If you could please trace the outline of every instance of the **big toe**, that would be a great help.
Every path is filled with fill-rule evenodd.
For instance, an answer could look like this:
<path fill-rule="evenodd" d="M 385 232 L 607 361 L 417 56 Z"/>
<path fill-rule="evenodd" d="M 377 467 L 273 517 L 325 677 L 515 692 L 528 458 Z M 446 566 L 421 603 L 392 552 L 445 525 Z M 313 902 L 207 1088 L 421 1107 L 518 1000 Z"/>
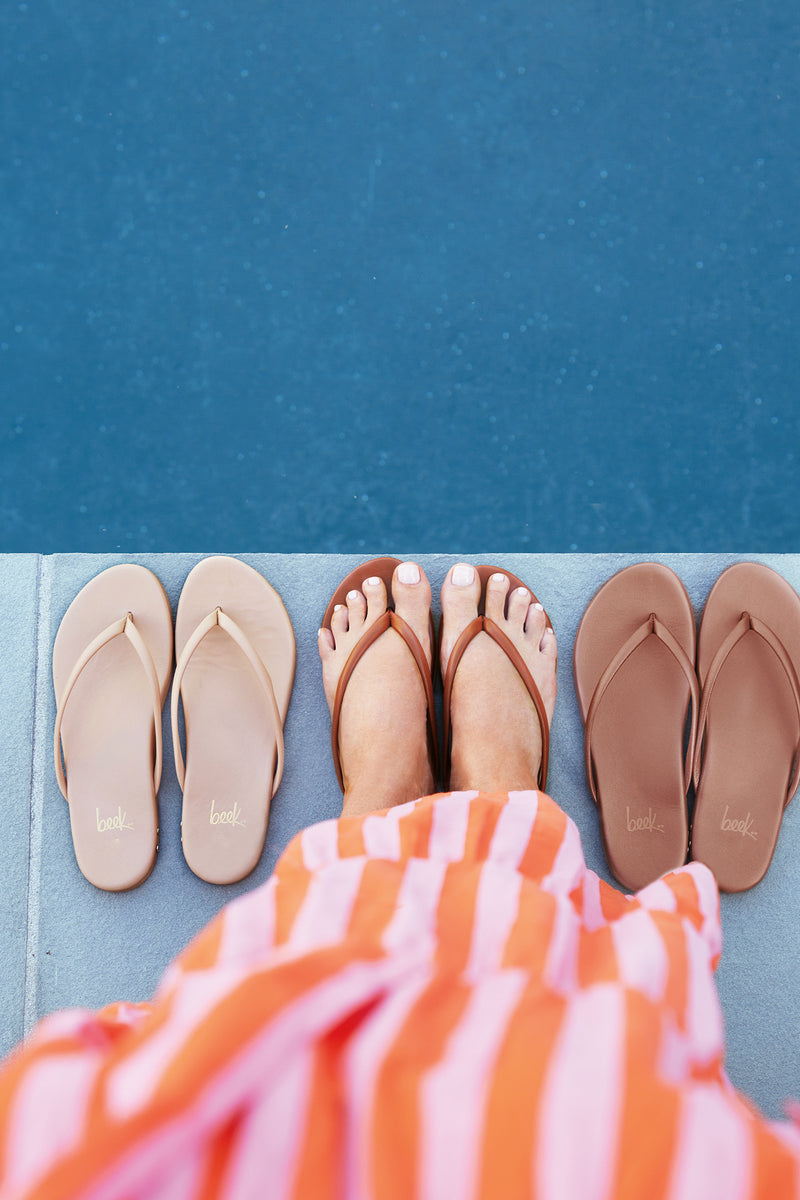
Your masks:
<path fill-rule="evenodd" d="M 448 572 L 442 588 L 441 597 L 443 619 L 442 638 L 442 674 L 446 672 L 449 656 L 459 636 L 472 620 L 477 617 L 481 588 L 480 579 L 474 567 L 464 563 L 458 563 Z"/>
<path fill-rule="evenodd" d="M 431 602 L 431 591 L 429 581 L 418 564 L 408 561 L 398 565 L 394 572 L 392 583 L 392 594 L 395 611 L 414 631 L 430 658 L 429 625 Z"/>

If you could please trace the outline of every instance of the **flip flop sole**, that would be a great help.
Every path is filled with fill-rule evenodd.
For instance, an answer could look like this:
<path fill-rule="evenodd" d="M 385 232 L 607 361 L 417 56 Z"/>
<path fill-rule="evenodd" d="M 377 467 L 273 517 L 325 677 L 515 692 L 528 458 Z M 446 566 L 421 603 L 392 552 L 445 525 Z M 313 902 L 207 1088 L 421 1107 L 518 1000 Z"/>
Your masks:
<path fill-rule="evenodd" d="M 798 716 L 792 686 L 780 659 L 760 635 L 751 629 L 735 643 L 719 669 L 709 700 L 692 831 L 692 857 L 710 866 L 722 891 L 739 892 L 759 883 L 768 869 L 776 847 L 798 742 Z M 797 674 L 800 669 L 800 598 L 781 575 L 761 563 L 738 563 L 723 572 L 708 595 L 698 638 L 698 671 L 702 687 L 707 683 L 714 658 L 745 612 L 762 622 L 777 636 Z"/>
<path fill-rule="evenodd" d="M 100 649 L 85 665 L 65 705 L 61 732 L 73 842 L 79 869 L 94 886 L 109 891 L 122 891 L 137 886 L 150 874 L 156 859 L 158 826 L 157 803 L 153 774 L 154 752 L 153 693 L 141 662 L 129 640 L 119 635 Z M 136 627 L 150 653 L 156 671 L 162 705 L 167 692 L 172 663 L 172 620 L 168 598 L 158 578 L 143 566 L 122 564 L 107 569 L 91 580 L 72 601 L 61 622 L 53 646 L 53 682 L 59 703 L 73 669 L 86 648 L 105 629 L 131 612 Z"/>
<path fill-rule="evenodd" d="M 606 856 L 613 874 L 626 887 L 635 891 L 685 863 L 688 846 L 688 818 L 682 747 L 692 689 L 672 653 L 657 636 L 649 636 L 637 647 L 612 678 L 597 706 L 592 737 L 592 760 L 601 831 Z M 654 613 L 675 639 L 691 665 L 695 659 L 695 626 L 691 604 L 683 583 L 669 568 L 657 563 L 640 563 L 624 568 L 603 585 L 588 606 L 579 626 L 574 649 L 574 674 L 579 704 L 584 724 L 602 676 L 622 648 Z"/>
<path fill-rule="evenodd" d="M 222 885 L 236 882 L 253 871 L 262 854 L 266 837 L 278 750 L 279 734 L 261 681 L 243 651 L 221 627 L 216 626 L 201 640 L 188 661 L 180 688 L 184 714 L 186 757 L 181 828 L 184 856 L 193 873 L 209 882 Z M 237 558 L 217 556 L 202 560 L 190 572 L 182 590 L 176 618 L 176 651 L 178 659 L 198 626 L 219 607 L 241 629 L 266 670 L 273 688 L 281 725 L 285 723 L 295 674 L 296 648 L 292 624 L 280 596 L 261 574 Z"/>

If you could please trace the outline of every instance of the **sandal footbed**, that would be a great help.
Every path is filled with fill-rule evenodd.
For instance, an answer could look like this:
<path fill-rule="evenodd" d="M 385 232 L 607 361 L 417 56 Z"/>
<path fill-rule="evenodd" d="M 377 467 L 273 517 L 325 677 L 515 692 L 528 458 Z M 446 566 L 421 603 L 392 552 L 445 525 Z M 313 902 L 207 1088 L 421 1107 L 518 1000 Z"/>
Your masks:
<path fill-rule="evenodd" d="M 654 636 L 642 643 L 614 676 L 598 707 L 593 739 L 593 758 L 602 840 L 609 865 L 616 878 L 628 889 L 635 891 L 686 862 L 689 834 L 684 762 L 684 734 L 692 690 L 678 664 L 662 642 Z M 574 649 L 574 675 L 580 709 L 584 723 L 601 676 L 625 642 L 654 613 L 668 629 L 693 665 L 695 658 L 695 624 L 690 600 L 682 581 L 669 568 L 657 563 L 638 563 L 625 568 L 607 581 L 590 601 L 579 626 Z"/>
<path fill-rule="evenodd" d="M 710 866 L 722 891 L 733 892 L 749 889 L 761 880 L 770 865 L 778 839 L 798 738 L 798 720 L 792 688 L 776 655 L 758 634 L 750 630 L 737 642 L 721 668 L 709 701 L 704 743 L 699 748 L 701 770 L 692 827 L 692 857 Z M 738 563 L 723 572 L 712 589 L 705 606 L 698 639 L 698 675 L 703 686 L 720 645 L 746 612 L 764 622 L 782 643 L 797 672 L 800 667 L 800 598 L 781 575 L 761 563 Z"/>
<path fill-rule="evenodd" d="M 80 870 L 93 885 L 107 891 L 124 891 L 143 883 L 155 864 L 158 835 L 158 812 L 153 776 L 155 745 L 152 689 L 140 660 L 126 636 L 120 635 L 99 650 L 83 669 L 66 704 L 61 731 L 73 845 Z M 151 571 L 136 564 L 118 564 L 98 574 L 75 596 L 60 624 L 53 646 L 53 681 L 58 704 L 76 661 L 99 633 L 129 612 L 152 657 L 158 680 L 161 704 L 166 696 L 173 662 L 172 620 L 169 602 L 161 583 Z"/>
<path fill-rule="evenodd" d="M 181 685 L 186 747 L 181 832 L 184 857 L 193 872 L 211 884 L 235 883 L 253 871 L 263 852 L 273 791 L 278 733 L 264 690 L 246 656 L 225 631 L 215 627 L 197 646 L 185 670 Z M 217 556 L 200 561 L 186 578 L 176 615 L 176 655 L 178 659 L 197 626 L 218 607 L 236 622 L 248 638 L 270 677 L 282 724 L 286 719 L 295 673 L 296 649 L 291 620 L 278 593 L 259 572 L 237 558 Z"/>

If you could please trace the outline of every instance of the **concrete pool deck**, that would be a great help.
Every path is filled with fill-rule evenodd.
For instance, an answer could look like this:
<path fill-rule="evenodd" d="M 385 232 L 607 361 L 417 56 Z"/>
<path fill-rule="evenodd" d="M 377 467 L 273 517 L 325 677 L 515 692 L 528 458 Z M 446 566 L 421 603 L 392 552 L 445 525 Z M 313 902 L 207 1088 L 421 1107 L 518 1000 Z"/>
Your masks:
<path fill-rule="evenodd" d="M 266 880 L 288 840 L 306 825 L 338 814 L 341 800 L 329 752 L 329 718 L 322 690 L 316 644 L 320 617 L 339 579 L 369 555 L 237 555 L 262 572 L 284 598 L 297 638 L 297 675 L 286 727 L 286 764 L 283 782 L 274 800 L 266 847 L 257 870 L 240 884 L 219 888 L 199 880 L 185 864 L 180 847 L 180 793 L 174 771 L 166 711 L 164 717 L 165 759 L 160 794 L 160 849 L 155 870 L 140 888 L 119 895 L 97 891 L 82 877 L 74 861 L 67 810 L 55 780 L 51 750 L 55 708 L 51 669 L 52 644 L 62 615 L 77 592 L 95 574 L 116 562 L 140 562 L 160 576 L 175 611 L 183 580 L 202 554 L 93 555 L 89 554 L 3 555 L 0 576 L 3 682 L 0 692 L 0 742 L 4 839 L 0 880 L 0 931 L 5 969 L 0 977 L 0 1051 L 8 1051 L 42 1015 L 65 1006 L 99 1006 L 116 999 L 139 1000 L 151 995 L 167 962 L 230 899 Z M 733 1082 L 771 1116 L 781 1116 L 783 1099 L 800 1096 L 800 801 L 787 808 L 776 853 L 765 880 L 750 892 L 721 898 L 725 953 L 717 975 L 729 1039 L 728 1070 Z M 578 624 L 590 597 L 611 574 L 631 562 L 655 558 L 673 568 L 685 582 L 699 620 L 705 599 L 719 573 L 733 562 L 751 558 L 775 568 L 800 592 L 800 555 L 531 555 L 488 552 L 466 557 L 471 562 L 496 562 L 528 581 L 550 614 L 560 645 L 559 697 L 553 724 L 549 791 L 578 825 L 589 866 L 612 883 L 602 852 L 597 817 L 584 774 L 583 731 L 572 679 L 572 648 Z M 430 577 L 435 603 L 452 555 L 418 555 L 389 547 L 389 552 L 416 557 Z"/>

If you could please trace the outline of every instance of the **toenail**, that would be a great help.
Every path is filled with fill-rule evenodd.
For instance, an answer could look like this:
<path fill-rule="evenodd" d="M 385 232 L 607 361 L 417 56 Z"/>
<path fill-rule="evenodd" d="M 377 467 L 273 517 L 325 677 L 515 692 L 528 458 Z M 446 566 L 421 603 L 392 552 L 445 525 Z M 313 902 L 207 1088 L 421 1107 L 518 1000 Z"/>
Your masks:
<path fill-rule="evenodd" d="M 503 583 L 507 582 L 506 576 L 501 573 L 496 573 L 491 576 L 493 582 L 499 583 Z"/>
<path fill-rule="evenodd" d="M 360 595 L 357 590 L 353 590 L 347 593 L 347 600 L 352 601 L 358 600 Z"/>
<path fill-rule="evenodd" d="M 413 585 L 420 582 L 420 572 L 418 566 L 412 562 L 404 562 L 397 568 L 397 575 L 398 581 L 404 584 Z"/>
<path fill-rule="evenodd" d="M 453 568 L 451 579 L 454 585 L 460 587 L 468 586 L 473 583 L 475 575 L 473 567 L 466 564 L 460 564 Z"/>
<path fill-rule="evenodd" d="M 529 595 L 528 589 L 524 587 L 517 588 L 517 593 L 518 597 L 523 598 L 528 597 Z"/>
<path fill-rule="evenodd" d="M 380 585 L 381 581 L 379 577 L 369 577 L 365 582 L 365 586 L 375 587 Z"/>
<path fill-rule="evenodd" d="M 540 612 L 541 612 L 545 611 L 541 603 L 537 602 L 536 601 L 533 605 L 534 609 Z"/>
<path fill-rule="evenodd" d="M 341 611 L 344 607 L 344 605 L 340 604 L 335 604 L 333 612 L 337 612 Z"/>

